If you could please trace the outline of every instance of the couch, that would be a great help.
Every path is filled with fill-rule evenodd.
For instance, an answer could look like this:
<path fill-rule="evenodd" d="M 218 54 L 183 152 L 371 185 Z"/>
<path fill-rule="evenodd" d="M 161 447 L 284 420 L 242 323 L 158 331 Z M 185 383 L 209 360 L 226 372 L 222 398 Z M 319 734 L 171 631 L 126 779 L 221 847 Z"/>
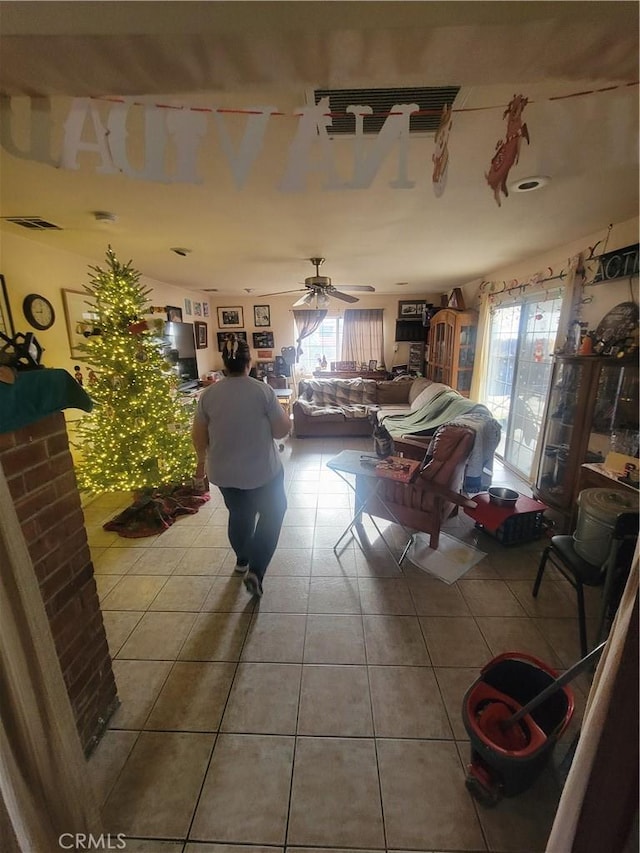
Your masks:
<path fill-rule="evenodd" d="M 395 443 L 407 438 L 432 437 L 439 427 L 451 423 L 471 429 L 476 437 L 466 466 L 464 488 L 469 493 L 476 493 L 491 486 L 494 453 L 500 440 L 500 426 L 485 406 L 464 398 L 448 386 L 422 378 L 402 377 L 395 380 L 378 381 L 369 379 L 322 379 L 304 380 L 299 383 L 298 396 L 293 405 L 294 432 L 296 437 L 371 436 L 371 413 L 377 411 L 377 418 L 389 431 Z"/>
<path fill-rule="evenodd" d="M 410 394 L 414 381 L 410 377 L 396 380 L 379 380 L 358 378 L 348 379 L 320 379 L 302 380 L 298 387 L 298 396 L 293 405 L 294 433 L 296 437 L 370 436 L 372 432 L 370 417 L 372 410 L 377 409 L 390 413 L 409 413 L 411 403 Z"/>

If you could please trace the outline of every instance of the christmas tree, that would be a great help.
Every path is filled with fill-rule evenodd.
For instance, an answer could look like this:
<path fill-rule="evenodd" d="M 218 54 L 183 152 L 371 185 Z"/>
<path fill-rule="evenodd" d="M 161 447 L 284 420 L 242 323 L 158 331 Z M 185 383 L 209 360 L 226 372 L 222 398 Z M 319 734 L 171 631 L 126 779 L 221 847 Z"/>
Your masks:
<path fill-rule="evenodd" d="M 110 246 L 106 252 L 107 268 L 91 267 L 90 285 L 85 285 L 88 309 L 94 316 L 91 322 L 91 331 L 82 347 L 84 360 L 90 368 L 87 390 L 94 402 L 94 410 L 79 422 L 77 433 L 81 443 L 82 458 L 76 468 L 79 487 L 92 493 L 153 489 L 184 482 L 190 478 L 195 468 L 195 458 L 190 433 L 195 403 L 186 404 L 179 398 L 177 390 L 178 379 L 164 355 L 162 335 L 164 320 L 145 320 L 150 313 L 149 290 L 140 285 L 138 272 L 131 267 L 131 263 L 120 264 Z"/>

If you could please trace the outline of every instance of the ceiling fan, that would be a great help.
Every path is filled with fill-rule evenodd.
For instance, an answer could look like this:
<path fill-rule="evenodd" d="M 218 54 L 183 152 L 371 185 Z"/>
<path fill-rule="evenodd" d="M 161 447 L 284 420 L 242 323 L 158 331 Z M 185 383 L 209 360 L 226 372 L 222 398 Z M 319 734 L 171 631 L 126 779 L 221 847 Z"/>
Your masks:
<path fill-rule="evenodd" d="M 319 267 L 325 262 L 324 258 L 315 257 L 309 259 L 315 268 L 315 275 L 305 278 L 304 285 L 306 293 L 292 304 L 294 308 L 315 303 L 315 307 L 320 308 L 326 307 L 329 303 L 329 295 L 349 303 L 357 302 L 358 298 L 338 290 L 332 285 L 330 277 L 319 275 Z M 375 292 L 375 288 L 368 285 L 346 285 L 343 290 Z M 299 289 L 268 294 L 264 296 L 271 296 L 299 292 Z"/>

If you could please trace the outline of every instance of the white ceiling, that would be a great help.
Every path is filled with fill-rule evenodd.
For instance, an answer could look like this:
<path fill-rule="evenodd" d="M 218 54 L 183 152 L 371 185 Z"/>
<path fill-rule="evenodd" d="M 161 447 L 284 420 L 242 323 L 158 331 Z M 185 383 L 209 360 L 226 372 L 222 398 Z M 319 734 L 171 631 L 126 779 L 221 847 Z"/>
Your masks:
<path fill-rule="evenodd" d="M 243 188 L 236 187 L 211 114 L 197 160 L 202 184 L 164 183 L 96 173 L 94 155 L 82 156 L 75 172 L 1 152 L 0 216 L 38 215 L 62 227 L 61 231 L 32 233 L 3 220 L 0 228 L 101 262 L 107 243 L 146 276 L 190 289 L 216 288 L 223 294 L 268 293 L 296 288 L 313 270 L 307 259 L 317 254 L 327 259 L 322 271 L 337 285 L 370 284 L 380 293 L 420 292 L 440 292 L 484 276 L 497 269 L 573 241 L 638 215 L 638 86 L 638 43 L 638 4 L 623 2 L 208 2 L 0 2 L 0 91 L 13 97 L 12 134 L 17 147 L 28 147 L 26 96 L 52 96 L 53 152 L 59 158 L 63 125 L 73 96 L 134 96 L 137 101 L 203 108 L 243 109 L 268 104 L 285 115 L 271 117 L 264 143 Z M 304 190 L 293 194 L 279 189 L 297 119 L 292 117 L 314 88 L 432 86 L 460 85 L 449 143 L 450 166 L 445 194 L 437 199 L 431 186 L 433 135 L 414 135 L 409 142 L 407 172 L 415 187 L 397 190 L 388 185 L 397 176 L 397 155 L 389 157 L 368 189 L 323 190 L 320 175 L 311 175 Z M 498 208 L 484 176 L 505 126 L 503 111 L 513 94 L 530 98 L 523 116 L 531 135 L 510 175 L 510 181 L 532 175 L 550 175 L 550 184 L 535 193 L 512 193 Z M 353 169 L 352 140 L 333 140 L 337 170 L 347 180 Z M 141 108 L 132 108 L 130 159 L 139 162 Z M 234 140 L 241 136 L 246 117 L 226 114 L 224 120 Z M 119 218 L 110 228 L 99 227 L 90 212 L 110 210 Z M 102 116 L 111 108 L 106 100 L 95 101 Z M 170 252 L 176 246 L 192 250 L 185 258 Z"/>

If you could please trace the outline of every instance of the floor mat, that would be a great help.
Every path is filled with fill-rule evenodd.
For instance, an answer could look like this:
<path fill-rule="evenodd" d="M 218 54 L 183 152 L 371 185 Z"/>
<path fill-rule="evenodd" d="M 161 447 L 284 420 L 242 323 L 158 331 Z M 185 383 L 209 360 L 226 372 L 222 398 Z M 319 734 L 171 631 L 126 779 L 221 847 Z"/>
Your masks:
<path fill-rule="evenodd" d="M 413 541 L 407 553 L 407 557 L 415 566 L 452 585 L 487 554 L 440 531 L 438 550 L 429 547 L 429 536 L 425 534 L 415 534 Z"/>

